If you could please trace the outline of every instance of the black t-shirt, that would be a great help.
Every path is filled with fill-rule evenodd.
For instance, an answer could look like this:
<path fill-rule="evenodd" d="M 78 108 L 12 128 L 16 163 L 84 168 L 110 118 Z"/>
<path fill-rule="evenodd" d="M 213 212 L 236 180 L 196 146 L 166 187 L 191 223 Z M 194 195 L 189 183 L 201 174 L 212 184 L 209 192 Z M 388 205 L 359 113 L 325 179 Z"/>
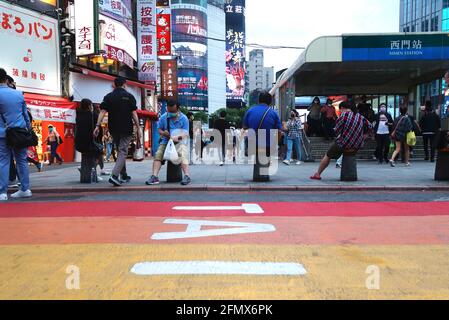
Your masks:
<path fill-rule="evenodd" d="M 125 89 L 121 88 L 116 88 L 114 91 L 105 96 L 101 104 L 100 108 L 108 112 L 108 124 L 109 130 L 112 135 L 124 135 L 128 136 L 132 135 L 133 131 L 133 126 L 132 113 L 137 110 L 137 104 L 136 100 L 132 94 L 128 93 Z"/>
<path fill-rule="evenodd" d="M 225 138 L 226 130 L 229 129 L 230 129 L 230 125 L 228 121 L 224 119 L 217 119 L 215 122 L 215 129 L 219 131 L 221 133 L 222 139 L 222 143 L 225 143 Z"/>

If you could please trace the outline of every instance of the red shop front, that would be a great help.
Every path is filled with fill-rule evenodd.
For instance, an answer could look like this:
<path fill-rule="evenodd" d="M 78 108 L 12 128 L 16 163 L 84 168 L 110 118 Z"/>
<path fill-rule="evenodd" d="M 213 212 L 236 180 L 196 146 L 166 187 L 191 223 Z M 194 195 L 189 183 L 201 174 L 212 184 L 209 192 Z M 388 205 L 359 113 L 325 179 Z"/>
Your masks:
<path fill-rule="evenodd" d="M 48 162 L 50 153 L 46 142 L 49 132 L 48 126 L 52 125 L 62 138 L 63 142 L 58 148 L 58 152 L 65 162 L 73 162 L 75 154 L 75 145 L 74 147 L 75 135 L 76 111 L 77 103 L 63 98 L 36 94 L 24 93 L 27 106 L 30 111 L 33 118 L 33 127 L 39 139 L 39 143 L 37 149 L 37 155 L 40 161 Z"/>

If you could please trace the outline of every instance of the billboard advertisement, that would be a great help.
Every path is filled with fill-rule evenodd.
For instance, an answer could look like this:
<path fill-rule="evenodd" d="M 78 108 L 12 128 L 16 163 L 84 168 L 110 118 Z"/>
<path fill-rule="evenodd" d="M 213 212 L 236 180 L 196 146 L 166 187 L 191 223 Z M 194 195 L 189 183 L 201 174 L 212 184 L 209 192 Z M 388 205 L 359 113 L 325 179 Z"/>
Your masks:
<path fill-rule="evenodd" d="M 178 69 L 178 90 L 179 102 L 180 106 L 187 107 L 191 111 L 208 111 L 208 84 L 207 71 L 203 70 L 193 69 Z"/>
<path fill-rule="evenodd" d="M 15 2 L 21 6 L 22 6 L 38 12 L 46 14 L 52 16 L 56 18 L 57 16 L 55 9 L 57 5 L 57 0 L 20 0 L 22 1 L 17 1 Z"/>
<path fill-rule="evenodd" d="M 178 68 L 194 68 L 207 69 L 208 65 L 207 56 L 207 46 L 202 44 L 197 43 L 185 42 L 177 42 L 172 45 L 173 49 L 173 53 L 178 57 Z"/>
<path fill-rule="evenodd" d="M 449 37 L 445 34 L 422 34 L 414 35 L 365 36 L 343 36 L 343 61 L 370 61 L 425 60 L 432 60 L 449 59 Z"/>
<path fill-rule="evenodd" d="M 201 43 L 207 46 L 207 14 L 201 11 L 192 9 L 173 9 L 172 12 L 172 23 L 173 27 L 172 34 L 173 42 L 186 42 Z"/>
<path fill-rule="evenodd" d="M 168 60 L 160 60 L 161 76 L 161 100 L 178 100 L 178 82 L 177 63 L 176 59 L 170 59 Z"/>
<path fill-rule="evenodd" d="M 244 99 L 245 89 L 246 53 L 245 7 L 245 0 L 226 0 L 225 8 L 226 16 L 226 78 L 227 82 L 226 95 L 229 106 L 234 102 L 238 105 Z"/>
<path fill-rule="evenodd" d="M 98 0 L 99 12 L 104 15 L 116 20 L 120 22 L 131 32 L 133 32 L 132 7 L 131 0 Z"/>
<path fill-rule="evenodd" d="M 100 14 L 98 19 L 102 22 L 101 27 L 100 39 L 101 43 L 100 48 L 105 51 L 105 55 L 106 57 L 126 64 L 133 69 L 133 61 L 137 61 L 136 39 L 133 35 L 124 25 L 117 21 Z"/>
<path fill-rule="evenodd" d="M 138 53 L 138 77 L 140 81 L 149 82 L 155 82 L 157 79 L 157 45 L 155 20 L 156 16 L 156 0 L 137 0 L 137 31 Z"/>
<path fill-rule="evenodd" d="M 51 17 L 43 15 L 37 12 L 8 4 L 4 2 L 0 2 L 0 16 L 4 18 L 0 26 L 0 43 L 5 44 L 10 44 L 7 49 L 2 50 L 1 59 L 1 67 L 5 69 L 7 73 L 15 79 L 18 89 L 30 93 L 34 93 L 50 95 L 61 95 L 60 57 L 59 50 L 60 44 L 58 36 L 58 21 Z"/>

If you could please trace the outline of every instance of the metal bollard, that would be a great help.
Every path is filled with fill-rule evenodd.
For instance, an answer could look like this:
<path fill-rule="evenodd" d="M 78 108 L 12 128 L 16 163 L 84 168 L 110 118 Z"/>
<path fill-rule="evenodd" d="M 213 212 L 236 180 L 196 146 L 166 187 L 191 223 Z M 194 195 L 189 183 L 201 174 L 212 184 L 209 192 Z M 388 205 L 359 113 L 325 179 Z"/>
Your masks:
<path fill-rule="evenodd" d="M 176 165 L 169 161 L 167 163 L 167 182 L 170 183 L 177 183 L 181 182 L 183 177 L 182 174 L 181 165 Z"/>
<path fill-rule="evenodd" d="M 356 181 L 358 180 L 357 169 L 357 162 L 356 158 L 357 150 L 345 150 L 343 154 L 343 160 L 342 164 L 340 180 L 343 181 L 347 182 Z"/>
<path fill-rule="evenodd" d="M 442 149 L 438 150 L 438 154 L 436 163 L 435 176 L 435 180 L 438 181 L 449 181 L 449 148 L 445 148 L 447 149 Z"/>

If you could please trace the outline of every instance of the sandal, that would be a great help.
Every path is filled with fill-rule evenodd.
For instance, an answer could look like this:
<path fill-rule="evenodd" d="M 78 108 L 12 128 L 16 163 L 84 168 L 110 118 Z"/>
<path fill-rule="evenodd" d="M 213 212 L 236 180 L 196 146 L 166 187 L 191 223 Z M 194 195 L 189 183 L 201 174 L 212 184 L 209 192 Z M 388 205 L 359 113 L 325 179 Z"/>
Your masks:
<path fill-rule="evenodd" d="M 322 179 L 317 173 L 315 174 L 314 175 L 310 177 L 310 179 L 315 180 L 322 180 Z"/>

